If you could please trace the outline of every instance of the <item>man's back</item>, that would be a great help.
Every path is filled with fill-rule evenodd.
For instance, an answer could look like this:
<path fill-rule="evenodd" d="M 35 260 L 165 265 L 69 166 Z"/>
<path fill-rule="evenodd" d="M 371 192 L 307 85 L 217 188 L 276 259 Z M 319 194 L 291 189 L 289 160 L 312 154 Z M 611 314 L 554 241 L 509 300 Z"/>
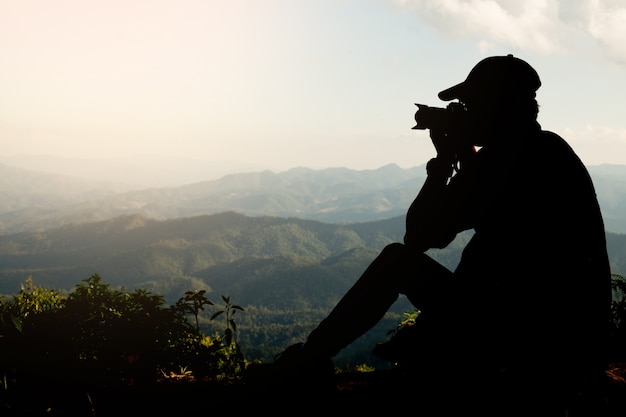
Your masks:
<path fill-rule="evenodd" d="M 480 156 L 482 160 L 476 180 L 476 201 L 473 209 L 475 234 L 465 250 L 455 273 L 466 302 L 474 317 L 463 325 L 470 332 L 485 344 L 479 350 L 501 366 L 571 368 L 604 365 L 610 303 L 610 272 L 606 248 L 604 227 L 592 182 L 584 166 L 564 140 L 552 133 L 543 131 L 524 139 L 524 148 L 514 150 L 504 145 Z"/>

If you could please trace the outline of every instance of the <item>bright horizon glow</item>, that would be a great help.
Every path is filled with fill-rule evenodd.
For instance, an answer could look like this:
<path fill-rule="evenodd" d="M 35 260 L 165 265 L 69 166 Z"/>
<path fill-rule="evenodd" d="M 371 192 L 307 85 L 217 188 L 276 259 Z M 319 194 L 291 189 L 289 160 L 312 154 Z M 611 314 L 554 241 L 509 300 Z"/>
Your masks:
<path fill-rule="evenodd" d="M 436 93 L 463 80 L 476 62 L 489 55 L 513 54 L 533 64 L 544 82 L 538 93 L 542 128 L 561 134 L 573 147 L 586 165 L 626 164 L 626 121 L 621 100 L 626 94 L 626 3 L 622 0 L 534 0 L 521 2 L 506 0 L 243 0 L 221 1 L 111 0 L 103 3 L 77 0 L 4 1 L 0 18 L 0 156 L 29 155 L 53 155 L 76 158 L 122 158 L 137 155 L 155 155 L 247 164 L 278 170 L 301 166 L 317 169 L 340 166 L 356 169 L 373 169 L 392 163 L 406 168 L 422 164 L 435 154 L 426 132 L 411 130 L 416 102 L 445 107 Z"/>

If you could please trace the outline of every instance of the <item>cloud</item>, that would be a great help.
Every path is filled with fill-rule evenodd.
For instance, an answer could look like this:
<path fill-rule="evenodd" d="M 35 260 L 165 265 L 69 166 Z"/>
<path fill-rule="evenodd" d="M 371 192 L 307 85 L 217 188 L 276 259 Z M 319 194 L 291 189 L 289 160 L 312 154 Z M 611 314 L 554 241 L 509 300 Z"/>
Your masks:
<path fill-rule="evenodd" d="M 434 28 L 444 36 L 476 40 L 477 45 L 484 53 L 499 45 L 503 45 L 544 54 L 567 52 L 577 47 L 581 38 L 591 40 L 599 46 L 607 58 L 626 65 L 626 5 L 623 0 L 530 0 L 526 1 L 510 0 L 392 0 L 395 6 L 413 13 L 422 21 Z"/>
<path fill-rule="evenodd" d="M 513 0 L 395 0 L 396 6 L 413 12 L 422 20 L 447 36 L 466 38 L 475 38 L 482 49 L 489 49 L 498 44 L 503 44 L 526 50 L 533 50 L 543 53 L 550 53 L 562 51 L 561 41 L 564 37 L 564 27 L 558 18 L 558 5 L 556 1 L 542 0 L 517 1 Z"/>
<path fill-rule="evenodd" d="M 563 129 L 563 133 L 568 136 L 569 140 L 570 141 L 582 143 L 592 141 L 597 143 L 601 143 L 605 145 L 619 145 L 626 146 L 626 129 L 618 129 L 605 126 L 598 126 L 586 125 L 584 128 L 580 129 L 569 128 L 567 127 Z"/>
<path fill-rule="evenodd" d="M 587 14 L 588 18 L 587 27 L 589 33 L 603 48 L 609 58 L 622 64 L 626 64 L 626 44 L 624 41 L 626 38 L 626 6 L 623 1 L 613 0 L 613 1 L 590 0 L 588 2 Z"/>
<path fill-rule="evenodd" d="M 574 128 L 566 127 L 560 130 L 556 130 L 557 133 L 564 137 L 577 152 L 585 164 L 596 164 L 609 163 L 622 164 L 623 160 L 619 157 L 626 152 L 626 129 L 587 125 L 581 128 Z"/>

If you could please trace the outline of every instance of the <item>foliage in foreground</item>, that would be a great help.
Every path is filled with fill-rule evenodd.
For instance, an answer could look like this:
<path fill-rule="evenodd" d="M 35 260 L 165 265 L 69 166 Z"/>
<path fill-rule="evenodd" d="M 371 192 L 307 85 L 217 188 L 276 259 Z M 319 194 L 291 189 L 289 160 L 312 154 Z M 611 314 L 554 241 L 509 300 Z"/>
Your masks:
<path fill-rule="evenodd" d="M 113 386 L 149 384 L 164 380 L 201 380 L 227 383 L 241 377 L 248 363 L 235 339 L 237 328 L 234 316 L 244 308 L 232 303 L 229 296 L 222 296 L 223 307 L 218 306 L 207 298 L 205 290 L 187 291 L 174 305 L 168 306 L 162 297 L 140 289 L 130 293 L 112 288 L 101 280 L 97 273 L 79 283 L 69 294 L 62 291 L 35 286 L 32 279 L 28 278 L 18 294 L 0 300 L 0 389 L 25 388 L 50 384 L 65 384 L 96 388 Z M 611 308 L 611 359 L 618 362 L 626 361 L 626 279 L 620 275 L 612 274 L 613 301 Z M 207 335 L 202 333 L 199 319 L 206 309 L 213 309 L 209 321 L 222 317 L 225 321 L 224 332 Z M 413 324 L 418 311 L 414 310 L 405 313 L 397 328 L 391 334 L 404 326 Z"/>
<path fill-rule="evenodd" d="M 207 299 L 204 291 L 188 291 L 175 305 L 167 306 L 162 296 L 152 294 L 144 290 L 136 290 L 132 293 L 114 289 L 102 281 L 97 273 L 79 283 L 70 294 L 33 285 L 32 279 L 28 279 L 18 294 L 0 301 L 0 375 L 3 389 L 20 388 L 42 384 L 65 384 L 92 387 L 105 387 L 154 383 L 159 380 L 182 377 L 215 381 L 225 381 L 240 377 L 246 365 L 246 361 L 234 337 L 236 329 L 233 313 L 244 309 L 230 303 L 229 297 L 223 296 L 224 308 L 212 314 L 211 321 L 226 312 L 225 334 L 203 335 L 198 325 L 198 316 L 206 306 L 214 306 L 213 302 Z"/>

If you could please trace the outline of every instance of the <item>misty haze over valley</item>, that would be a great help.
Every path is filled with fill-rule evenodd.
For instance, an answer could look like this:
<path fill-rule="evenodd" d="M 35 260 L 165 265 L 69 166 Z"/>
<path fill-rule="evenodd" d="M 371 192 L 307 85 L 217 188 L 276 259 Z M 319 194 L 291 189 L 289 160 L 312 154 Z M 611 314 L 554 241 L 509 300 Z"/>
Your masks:
<path fill-rule="evenodd" d="M 0 234 L 39 230 L 66 224 L 103 220 L 123 214 L 140 214 L 148 218 L 163 219 L 218 213 L 231 210 L 249 215 L 264 215 L 310 219 L 333 223 L 344 223 L 379 220 L 404 214 L 426 176 L 423 165 L 405 169 L 393 164 L 371 170 L 355 170 L 337 167 L 317 170 L 306 168 L 293 168 L 282 172 L 272 171 L 266 168 L 208 161 L 146 156 L 135 159 L 93 160 L 40 156 L 0 157 L 0 187 L 3 197 L 0 207 Z M 607 231 L 626 234 L 626 165 L 597 165 L 588 167 L 595 184 Z"/>

